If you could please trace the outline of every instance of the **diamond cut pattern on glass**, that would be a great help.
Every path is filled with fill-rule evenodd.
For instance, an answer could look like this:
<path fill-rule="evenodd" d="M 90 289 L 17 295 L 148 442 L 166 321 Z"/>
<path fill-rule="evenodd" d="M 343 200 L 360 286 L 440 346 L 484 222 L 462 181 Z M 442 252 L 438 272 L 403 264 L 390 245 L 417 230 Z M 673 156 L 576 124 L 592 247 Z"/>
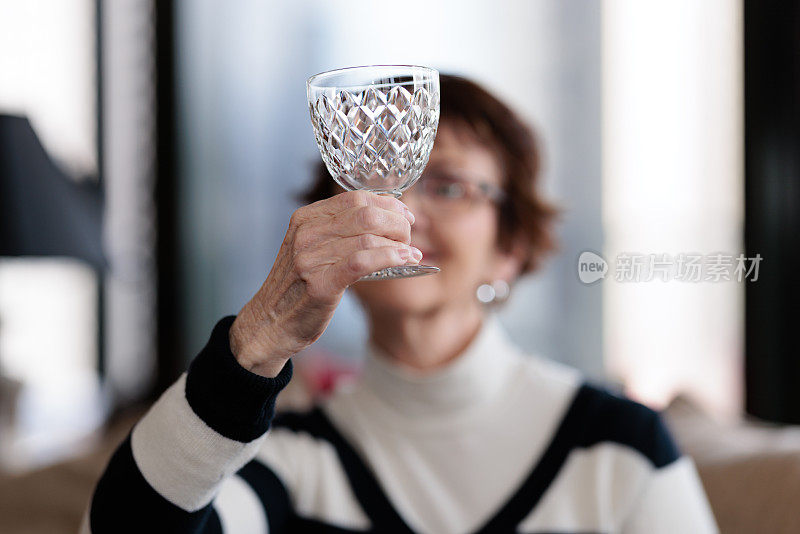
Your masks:
<path fill-rule="evenodd" d="M 435 137 L 440 113 L 438 93 L 421 87 L 411 92 L 403 85 L 385 89 L 371 86 L 360 92 L 341 90 L 332 95 L 323 93 L 309 107 L 316 140 L 328 170 L 342 186 L 385 191 L 398 191 L 411 186 L 419 177 L 428 161 Z"/>

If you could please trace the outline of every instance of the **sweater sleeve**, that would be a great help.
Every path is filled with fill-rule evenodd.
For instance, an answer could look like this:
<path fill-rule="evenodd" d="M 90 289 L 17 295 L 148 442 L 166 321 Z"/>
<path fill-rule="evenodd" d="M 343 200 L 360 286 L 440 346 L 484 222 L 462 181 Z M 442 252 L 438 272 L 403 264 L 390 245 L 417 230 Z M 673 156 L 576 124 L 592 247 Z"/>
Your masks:
<path fill-rule="evenodd" d="M 638 498 L 622 529 L 622 534 L 670 534 L 678 532 L 690 532 L 698 534 L 714 534 L 719 532 L 714 517 L 693 462 L 688 456 L 681 456 L 678 460 L 653 472 Z"/>
<path fill-rule="evenodd" d="M 96 534 L 111 532 L 151 532 L 196 533 L 223 532 L 227 516 L 220 506 L 228 502 L 237 502 L 237 518 L 254 525 L 264 522 L 263 511 L 253 492 L 236 473 L 255 456 L 272 422 L 277 394 L 287 385 L 292 375 L 291 359 L 275 378 L 267 378 L 251 373 L 238 364 L 229 348 L 228 333 L 234 317 L 226 317 L 216 325 L 207 344 L 193 361 L 187 373 L 169 388 L 138 423 L 112 457 L 95 490 L 84 529 Z M 249 520 L 241 515 L 242 511 L 254 514 Z"/>

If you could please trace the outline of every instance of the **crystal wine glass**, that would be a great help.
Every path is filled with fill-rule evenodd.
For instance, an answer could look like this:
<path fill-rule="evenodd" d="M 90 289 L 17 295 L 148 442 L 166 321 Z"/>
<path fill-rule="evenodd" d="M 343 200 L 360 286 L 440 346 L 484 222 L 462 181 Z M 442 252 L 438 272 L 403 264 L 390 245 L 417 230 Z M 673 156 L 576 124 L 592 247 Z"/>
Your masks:
<path fill-rule="evenodd" d="M 418 66 L 379 65 L 346 68 L 320 73 L 307 80 L 307 96 L 314 133 L 322 158 L 334 180 L 345 190 L 363 190 L 398 197 L 419 179 L 429 159 L 437 130 L 440 112 L 439 75 L 435 69 Z M 409 277 L 440 272 L 438 267 L 423 265 L 405 265 L 379 270 L 360 279 L 373 280 Z"/>

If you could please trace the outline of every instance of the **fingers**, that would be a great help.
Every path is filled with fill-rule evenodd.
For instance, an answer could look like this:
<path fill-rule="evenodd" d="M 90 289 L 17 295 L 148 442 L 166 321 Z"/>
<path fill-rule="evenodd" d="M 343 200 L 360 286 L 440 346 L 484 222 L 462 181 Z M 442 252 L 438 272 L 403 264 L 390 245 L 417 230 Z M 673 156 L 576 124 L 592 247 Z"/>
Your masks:
<path fill-rule="evenodd" d="M 410 244 L 411 228 L 409 220 L 396 212 L 373 206 L 361 206 L 347 209 L 332 216 L 321 217 L 304 223 L 299 227 L 294 235 L 294 242 L 297 251 L 318 248 L 328 242 L 364 234 L 371 234 L 384 237 L 402 243 Z"/>
<path fill-rule="evenodd" d="M 347 209 L 333 217 L 329 230 L 335 236 L 344 237 L 362 234 L 373 234 L 408 244 L 410 242 L 411 226 L 409 219 L 396 212 L 373 206 L 360 206 Z"/>
<path fill-rule="evenodd" d="M 375 271 L 390 267 L 403 265 L 407 263 L 418 263 L 419 259 L 412 256 L 411 247 L 399 247 L 394 245 L 360 250 L 342 259 L 333 266 L 332 280 L 336 287 L 344 288 L 356 282 L 362 277 Z"/>
<path fill-rule="evenodd" d="M 308 206 L 310 212 L 318 212 L 330 215 L 334 215 L 338 213 L 349 209 L 363 207 L 375 207 L 394 212 L 407 218 L 410 224 L 414 224 L 414 216 L 405 204 L 398 199 L 390 195 L 381 195 L 362 190 L 356 191 L 348 191 L 314 203 Z"/>
<path fill-rule="evenodd" d="M 285 243 L 290 243 L 292 253 L 290 257 L 296 271 L 307 284 L 306 290 L 315 295 L 333 295 L 338 294 L 361 277 L 383 268 L 419 262 L 423 256 L 419 250 L 410 246 L 410 235 L 414 217 L 405 205 L 394 197 L 378 195 L 364 191 L 353 191 L 340 194 L 296 210 L 292 217 Z"/>
<path fill-rule="evenodd" d="M 414 216 L 403 203 L 392 197 L 379 195 L 363 191 L 351 191 L 302 207 L 295 211 L 290 222 L 290 229 L 286 236 L 291 236 L 295 251 L 313 248 L 332 239 L 363 234 L 374 234 L 405 243 L 410 243 L 410 227 L 414 220 Z"/>
<path fill-rule="evenodd" d="M 295 260 L 299 265 L 301 276 L 307 277 L 311 271 L 325 265 L 332 265 L 362 250 L 389 247 L 396 247 L 404 257 L 409 257 L 407 261 L 417 263 L 422 259 L 422 253 L 415 247 L 381 236 L 368 233 L 331 240 L 318 247 L 311 248 L 296 256 Z M 405 256 L 407 251 L 409 255 Z"/>

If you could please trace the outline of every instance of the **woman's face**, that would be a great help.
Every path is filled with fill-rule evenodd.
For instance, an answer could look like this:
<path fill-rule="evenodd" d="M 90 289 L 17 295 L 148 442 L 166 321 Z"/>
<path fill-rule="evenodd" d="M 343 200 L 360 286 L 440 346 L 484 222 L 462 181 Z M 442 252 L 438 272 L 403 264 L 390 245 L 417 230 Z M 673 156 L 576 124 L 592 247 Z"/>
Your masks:
<path fill-rule="evenodd" d="M 421 198 L 421 183 L 429 176 L 448 176 L 476 183 L 484 182 L 502 188 L 502 173 L 497 156 L 465 126 L 445 122 L 440 125 L 428 165 L 420 181 L 404 193 L 401 198 L 415 215 L 415 222 L 411 230 L 411 244 L 423 252 L 422 264 L 438 266 L 442 271 L 436 274 L 404 279 L 359 282 L 352 287 L 359 299 L 369 312 L 380 314 L 428 313 L 447 306 L 479 306 L 474 292 L 479 285 L 501 278 L 510 281 L 517 273 L 520 263 L 498 250 L 496 237 L 498 226 L 497 207 L 485 197 L 479 198 L 464 210 L 436 209 L 436 203 Z"/>

